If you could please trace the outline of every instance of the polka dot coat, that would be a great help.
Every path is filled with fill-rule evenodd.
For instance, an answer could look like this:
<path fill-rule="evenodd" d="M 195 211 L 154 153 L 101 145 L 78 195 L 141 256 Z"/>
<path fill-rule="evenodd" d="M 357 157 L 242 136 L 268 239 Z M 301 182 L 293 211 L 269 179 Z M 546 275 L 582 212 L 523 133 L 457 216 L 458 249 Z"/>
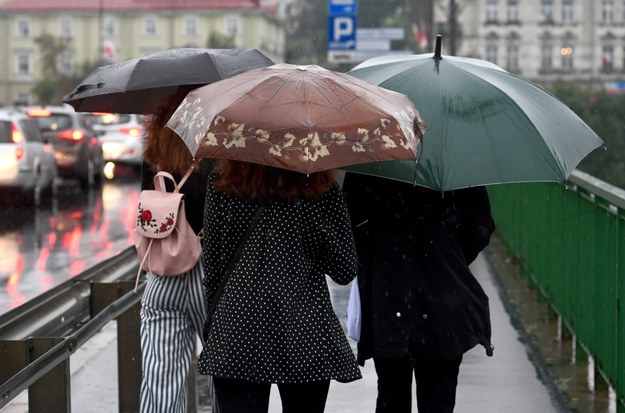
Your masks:
<path fill-rule="evenodd" d="M 274 202 L 267 205 L 244 247 L 218 302 L 206 344 L 200 356 L 199 373 L 260 383 L 298 383 L 330 379 L 347 382 L 362 378 L 353 353 L 331 304 L 326 274 L 339 284 L 347 284 L 355 277 L 357 261 L 349 218 L 343 196 L 337 184 L 322 199 L 291 202 Z M 213 175 L 209 181 L 205 212 L 204 262 L 206 266 L 205 288 L 209 307 L 236 248 L 259 206 L 212 190 Z"/>

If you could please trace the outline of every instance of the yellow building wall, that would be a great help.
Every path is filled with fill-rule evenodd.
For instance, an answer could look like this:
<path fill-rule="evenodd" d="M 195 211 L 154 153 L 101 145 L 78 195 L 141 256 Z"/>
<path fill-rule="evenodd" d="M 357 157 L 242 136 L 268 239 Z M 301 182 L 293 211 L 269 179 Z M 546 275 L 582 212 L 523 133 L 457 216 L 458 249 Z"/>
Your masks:
<path fill-rule="evenodd" d="M 281 22 L 260 9 L 252 10 L 181 10 L 102 12 L 63 11 L 40 13 L 25 13 L 1 12 L 0 17 L 0 69 L 0 105 L 13 105 L 22 99 L 22 103 L 35 104 L 31 91 L 34 84 L 41 76 L 42 63 L 39 48 L 33 40 L 44 33 L 60 36 L 61 19 L 70 19 L 72 30 L 70 50 L 73 56 L 74 71 L 85 62 L 98 62 L 103 44 L 114 44 L 117 62 L 176 47 L 207 47 L 208 38 L 213 31 L 224 35 L 229 22 L 236 21 L 237 30 L 234 39 L 237 48 L 256 48 L 276 62 L 283 62 L 285 50 L 285 33 Z M 18 56 L 21 52 L 30 55 L 31 71 L 27 74 L 18 74 Z M 17 23 L 21 18 L 30 21 L 30 35 L 26 38 L 17 37 Z M 185 20 L 188 16 L 196 19 L 197 34 L 191 37 L 185 33 Z M 155 19 L 156 31 L 153 36 L 145 33 L 145 18 Z M 102 21 L 113 20 L 113 35 L 102 34 Z"/>

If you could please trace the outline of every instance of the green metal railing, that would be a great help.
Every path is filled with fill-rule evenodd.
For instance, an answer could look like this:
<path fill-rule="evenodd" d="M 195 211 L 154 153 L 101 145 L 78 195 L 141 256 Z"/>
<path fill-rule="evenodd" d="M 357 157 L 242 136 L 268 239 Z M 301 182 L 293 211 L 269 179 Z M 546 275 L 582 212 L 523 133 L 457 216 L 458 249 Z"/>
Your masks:
<path fill-rule="evenodd" d="M 595 360 L 597 370 L 615 391 L 619 413 L 625 411 L 625 318 L 622 307 L 625 303 L 625 191 L 621 190 L 580 171 L 575 171 L 566 186 L 554 183 L 534 183 L 492 186 L 488 188 L 499 235 L 524 272 L 559 314 L 565 326 L 573 333 L 577 345 Z"/>

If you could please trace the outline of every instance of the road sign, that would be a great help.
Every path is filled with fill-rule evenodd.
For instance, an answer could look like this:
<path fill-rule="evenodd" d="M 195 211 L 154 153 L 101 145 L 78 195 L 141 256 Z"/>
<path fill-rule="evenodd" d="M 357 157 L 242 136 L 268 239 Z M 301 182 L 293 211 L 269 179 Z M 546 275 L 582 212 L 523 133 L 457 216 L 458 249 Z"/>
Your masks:
<path fill-rule="evenodd" d="M 330 15 L 351 15 L 355 16 L 357 13 L 357 0 L 328 0 L 328 9 Z"/>
<path fill-rule="evenodd" d="M 338 16 L 329 16 L 328 23 L 328 50 L 354 50 L 356 47 L 356 16 L 340 15 Z"/>
<path fill-rule="evenodd" d="M 403 28 L 357 28 L 357 39 L 376 39 L 399 40 L 403 40 L 405 37 L 405 32 Z"/>

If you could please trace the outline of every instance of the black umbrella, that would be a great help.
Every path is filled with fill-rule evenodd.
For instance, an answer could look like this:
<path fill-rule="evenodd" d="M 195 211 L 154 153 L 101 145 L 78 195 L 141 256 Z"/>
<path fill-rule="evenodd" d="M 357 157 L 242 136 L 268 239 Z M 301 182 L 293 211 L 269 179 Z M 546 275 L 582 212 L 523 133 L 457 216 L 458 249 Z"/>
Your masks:
<path fill-rule="evenodd" d="M 63 102 L 69 104 L 78 112 L 88 112 L 99 111 L 119 113 L 150 113 L 156 105 L 181 90 L 188 90 L 253 69 L 273 65 L 273 61 L 256 49 L 222 49 L 176 48 L 113 64 L 99 67 L 90 74 L 71 92 L 63 98 Z"/>

